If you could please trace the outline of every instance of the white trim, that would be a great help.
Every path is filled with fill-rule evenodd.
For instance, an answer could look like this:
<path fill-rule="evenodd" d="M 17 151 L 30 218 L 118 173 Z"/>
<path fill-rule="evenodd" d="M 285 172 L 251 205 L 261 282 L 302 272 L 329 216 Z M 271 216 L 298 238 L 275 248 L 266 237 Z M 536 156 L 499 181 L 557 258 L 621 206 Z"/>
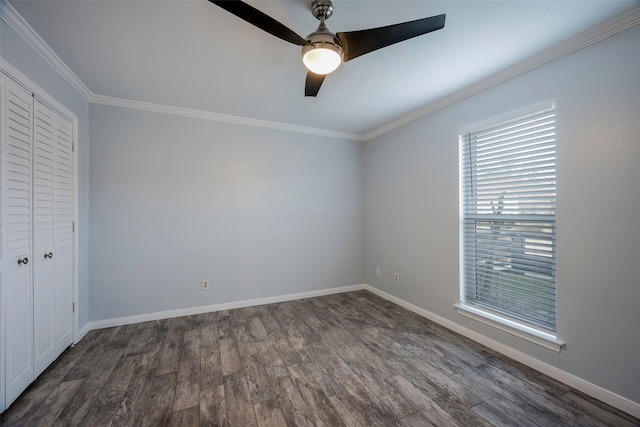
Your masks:
<path fill-rule="evenodd" d="M 540 113 L 540 112 L 549 110 L 550 111 L 555 108 L 555 100 L 547 100 L 506 113 L 483 120 L 461 127 L 458 131 L 458 135 L 461 137 L 471 133 L 484 131 L 489 128 L 497 127 L 517 119 L 523 119 L 528 116 Z"/>
<path fill-rule="evenodd" d="M 456 323 L 369 285 L 364 284 L 364 289 L 392 302 L 430 320 L 502 354 L 589 395 L 635 417 L 640 417 L 640 404 L 601 387 L 537 359 Z"/>
<path fill-rule="evenodd" d="M 91 100 L 92 103 L 140 110 L 159 113 L 170 114 L 180 116 L 235 124 L 307 134 L 357 141 L 364 141 L 360 135 L 307 127 L 263 120 L 254 119 L 199 110 L 164 105 L 98 95 L 94 95 Z"/>
<path fill-rule="evenodd" d="M 340 293 L 356 291 L 365 289 L 365 285 L 354 285 L 349 286 L 313 291 L 270 297 L 211 305 L 179 309 L 123 317 L 107 319 L 90 322 L 89 330 L 91 330 L 144 322 L 183 316 L 206 313 L 240 308 L 295 300 L 315 297 Z"/>
<path fill-rule="evenodd" d="M 88 323 L 84 325 L 81 329 L 78 330 L 76 336 L 74 336 L 74 338 L 73 345 L 77 344 L 82 339 L 91 331 L 90 323 L 88 321 Z"/>
<path fill-rule="evenodd" d="M 93 94 L 88 88 L 71 70 L 13 7 L 12 5 L 5 0 L 0 0 L 0 19 L 9 25 L 38 55 L 63 79 L 81 96 L 87 101 L 91 100 Z"/>
<path fill-rule="evenodd" d="M 542 66 L 596 43 L 604 39 L 619 33 L 640 23 L 640 7 L 636 7 L 630 11 L 583 33 L 502 71 L 452 94 L 436 101 L 418 110 L 363 135 L 362 140 L 368 141 L 449 106 Z"/>
<path fill-rule="evenodd" d="M 565 346 L 565 342 L 557 339 L 557 337 L 498 316 L 463 304 L 454 304 L 455 309 L 459 314 L 520 338 L 547 348 L 556 352 L 560 352 Z"/>
<path fill-rule="evenodd" d="M 72 255 L 73 271 L 73 280 L 72 301 L 74 308 L 72 315 L 72 342 L 77 344 L 84 335 L 79 333 L 79 315 L 82 305 L 79 300 L 79 289 L 80 285 L 79 278 L 79 251 L 80 253 L 79 238 L 80 232 L 78 224 L 79 224 L 79 159 L 78 155 L 79 139 L 79 122 L 77 116 L 72 116 L 73 135 L 72 138 L 72 187 L 73 200 L 72 225 L 72 233 L 73 251 Z M 84 146 L 88 151 L 88 144 L 85 144 Z"/>
<path fill-rule="evenodd" d="M 75 114 L 58 101 L 47 93 L 48 92 L 38 85 L 12 64 L 0 56 L 0 72 L 2 72 L 16 83 L 39 98 L 42 101 L 55 109 L 67 118 L 71 120 L 78 120 Z"/>
<path fill-rule="evenodd" d="M 5 323 L 6 311 L 3 285 L 2 276 L 2 246 L 0 242 L 0 414 L 5 411 L 5 350 L 6 346 L 5 339 Z M 1 119 L 4 111 L 4 92 L 5 78 L 4 74 L 0 71 L 0 132 L 2 132 L 3 124 Z M 2 198 L 0 193 L 0 228 L 2 225 Z M 2 140 L 0 137 L 0 163 L 1 165 L 3 155 L 2 148 Z M 4 192 L 4 188 L 1 184 L 1 169 L 0 171 L 0 189 Z M 2 63 L 2 60 L 0 56 L 0 67 Z"/>
<path fill-rule="evenodd" d="M 267 304 L 361 290 L 366 290 L 394 303 L 498 352 L 606 403 L 636 417 L 640 417 L 640 403 L 635 402 L 539 360 L 449 320 L 367 284 L 357 285 L 264 298 L 182 309 L 94 321 L 84 326 L 79 332 L 82 337 L 91 330 L 181 316 Z"/>
<path fill-rule="evenodd" d="M 418 110 L 365 134 L 360 135 L 247 118 L 197 110 L 162 105 L 109 97 L 95 94 L 76 76 L 14 8 L 5 0 L 0 0 L 0 18 L 5 22 L 50 65 L 52 69 L 86 100 L 95 103 L 177 115 L 246 125 L 364 142 L 368 141 L 430 114 L 547 64 L 623 31 L 640 23 L 640 6 L 628 12 L 600 25 L 520 63 L 441 99 L 437 100 Z"/>

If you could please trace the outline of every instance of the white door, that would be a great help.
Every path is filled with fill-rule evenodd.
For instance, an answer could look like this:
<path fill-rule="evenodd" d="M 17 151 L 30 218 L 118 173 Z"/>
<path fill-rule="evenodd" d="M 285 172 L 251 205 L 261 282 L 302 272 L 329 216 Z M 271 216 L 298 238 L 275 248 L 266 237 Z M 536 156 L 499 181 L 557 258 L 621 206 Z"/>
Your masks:
<path fill-rule="evenodd" d="M 55 137 L 54 190 L 55 197 L 54 210 L 54 232 L 53 251 L 55 298 L 55 343 L 57 356 L 72 344 L 73 336 L 72 328 L 73 316 L 72 308 L 73 294 L 73 201 L 73 148 L 72 144 L 73 126 L 71 121 L 62 116 L 58 115 L 56 119 Z"/>
<path fill-rule="evenodd" d="M 31 141 L 32 127 L 32 95 L 10 79 L 6 79 L 3 118 L 3 195 L 2 211 L 4 232 L 2 238 L 2 247 L 3 269 L 2 274 L 5 338 L 5 402 L 7 406 L 26 388 L 33 379 L 32 338 L 32 317 L 31 258 L 31 223 L 32 183 L 31 179 L 32 151 Z"/>
<path fill-rule="evenodd" d="M 0 413 L 6 409 L 4 396 L 5 390 L 5 362 L 4 364 L 5 356 L 4 348 L 5 348 L 4 326 L 5 322 L 4 317 L 4 303 L 2 287 L 1 262 L 0 263 Z M 4 77 L 0 72 L 0 142 L 4 141 L 4 100 L 5 96 L 4 89 Z M 0 196 L 0 260 L 2 252 L 1 249 L 2 236 L 1 231 L 2 231 L 1 198 Z M 0 177 L 2 173 L 1 161 L 3 148 L 1 143 L 0 146 Z M 0 194 L 1 196 L 1 184 L 2 180 L 0 178 Z"/>
<path fill-rule="evenodd" d="M 38 376 L 57 356 L 55 349 L 55 307 L 56 291 L 54 285 L 53 263 L 54 249 L 54 128 L 57 115 L 48 107 L 37 100 L 34 101 L 33 152 L 33 315 L 33 325 L 34 377 Z"/>

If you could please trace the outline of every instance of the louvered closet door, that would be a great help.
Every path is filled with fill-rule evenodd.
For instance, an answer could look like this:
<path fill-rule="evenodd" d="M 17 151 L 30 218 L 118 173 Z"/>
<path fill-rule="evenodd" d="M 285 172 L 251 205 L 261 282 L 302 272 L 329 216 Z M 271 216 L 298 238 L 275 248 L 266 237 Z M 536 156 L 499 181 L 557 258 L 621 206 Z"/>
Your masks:
<path fill-rule="evenodd" d="M 33 290 L 34 324 L 33 334 L 34 346 L 34 377 L 36 377 L 56 358 L 54 333 L 55 323 L 56 292 L 54 284 L 53 258 L 54 253 L 54 129 L 56 114 L 49 108 L 36 99 L 34 103 L 33 150 Z"/>
<path fill-rule="evenodd" d="M 53 254 L 55 294 L 55 339 L 56 353 L 59 354 L 72 344 L 72 315 L 73 243 L 73 168 L 72 139 L 73 131 L 72 122 L 57 114 L 55 127 L 54 198 L 54 249 Z"/>
<path fill-rule="evenodd" d="M 3 197 L 2 210 L 4 231 L 2 245 L 3 268 L 2 279 L 5 315 L 5 396 L 7 406 L 27 387 L 33 378 L 32 361 L 32 335 L 31 242 L 31 217 L 32 183 L 31 178 L 32 152 L 31 148 L 32 116 L 32 95 L 10 80 L 6 78 L 3 129 Z"/>

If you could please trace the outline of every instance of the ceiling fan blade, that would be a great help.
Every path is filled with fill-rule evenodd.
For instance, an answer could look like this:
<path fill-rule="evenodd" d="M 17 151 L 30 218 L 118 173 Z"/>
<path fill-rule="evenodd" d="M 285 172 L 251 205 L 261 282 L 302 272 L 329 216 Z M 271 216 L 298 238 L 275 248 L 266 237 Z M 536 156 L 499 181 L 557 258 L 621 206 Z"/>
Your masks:
<path fill-rule="evenodd" d="M 321 75 L 313 73 L 309 71 L 307 74 L 305 86 L 305 96 L 309 96 L 314 97 L 316 96 L 326 76 L 327 75 Z"/>
<path fill-rule="evenodd" d="M 239 0 L 227 0 L 219 1 L 209 0 L 214 4 L 233 14 L 243 20 L 259 28 L 272 35 L 281 39 L 300 46 L 304 46 L 308 43 L 301 37 L 284 25 L 255 8 Z"/>
<path fill-rule="evenodd" d="M 383 27 L 357 31 L 335 33 L 339 40 L 344 51 L 343 59 L 345 62 L 360 56 L 405 40 L 431 32 L 438 30 L 443 28 L 445 23 L 445 14 L 435 16 Z"/>

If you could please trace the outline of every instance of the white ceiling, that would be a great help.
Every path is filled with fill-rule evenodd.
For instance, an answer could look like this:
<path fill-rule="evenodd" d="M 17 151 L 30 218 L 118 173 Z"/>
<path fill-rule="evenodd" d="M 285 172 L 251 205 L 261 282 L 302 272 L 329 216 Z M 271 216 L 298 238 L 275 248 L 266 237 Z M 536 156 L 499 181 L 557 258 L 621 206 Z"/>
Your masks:
<path fill-rule="evenodd" d="M 317 98 L 304 97 L 305 70 L 300 58 L 300 48 L 276 38 L 250 25 L 207 1 L 41 1 L 17 0 L 10 3 L 94 95 L 99 95 L 360 135 L 374 130 L 540 53 L 638 6 L 638 1 L 515 1 L 349 1 L 333 0 L 335 11 L 326 24 L 334 32 L 372 28 L 444 13 L 448 16 L 444 29 L 379 50 L 344 64 L 326 79 Z M 247 1 L 304 37 L 317 27 L 318 22 L 309 11 L 310 1 Z"/>

